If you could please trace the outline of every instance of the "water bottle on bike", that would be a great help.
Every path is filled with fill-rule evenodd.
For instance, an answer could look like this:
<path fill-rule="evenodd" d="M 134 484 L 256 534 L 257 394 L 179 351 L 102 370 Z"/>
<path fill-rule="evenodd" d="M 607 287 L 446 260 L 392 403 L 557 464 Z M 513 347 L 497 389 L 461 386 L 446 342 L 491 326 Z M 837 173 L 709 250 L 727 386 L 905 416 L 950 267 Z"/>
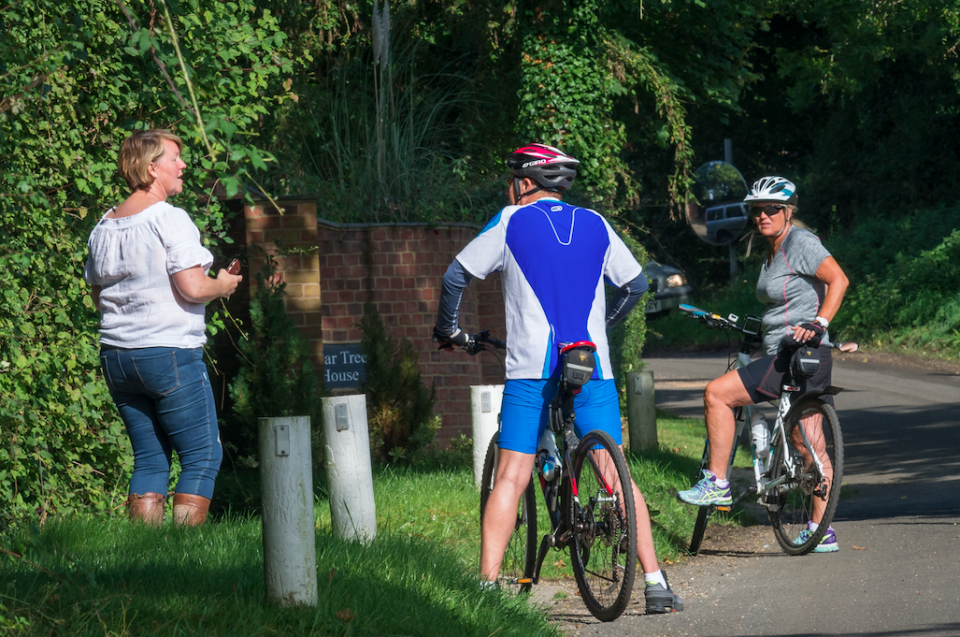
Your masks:
<path fill-rule="evenodd" d="M 751 424 L 751 433 L 754 447 L 757 458 L 762 462 L 764 471 L 769 468 L 770 448 L 770 429 L 761 411 L 755 411 L 752 417 Z"/>
<path fill-rule="evenodd" d="M 538 445 L 537 462 L 541 472 L 544 497 L 552 519 L 556 515 L 559 491 L 558 490 L 562 473 L 562 465 L 554 434 L 549 427 L 545 429 Z"/>
<path fill-rule="evenodd" d="M 553 482 L 559 478 L 562 472 L 561 463 L 555 437 L 551 430 L 548 428 L 543 431 L 538 447 L 537 458 L 543 477 L 548 483 Z"/>

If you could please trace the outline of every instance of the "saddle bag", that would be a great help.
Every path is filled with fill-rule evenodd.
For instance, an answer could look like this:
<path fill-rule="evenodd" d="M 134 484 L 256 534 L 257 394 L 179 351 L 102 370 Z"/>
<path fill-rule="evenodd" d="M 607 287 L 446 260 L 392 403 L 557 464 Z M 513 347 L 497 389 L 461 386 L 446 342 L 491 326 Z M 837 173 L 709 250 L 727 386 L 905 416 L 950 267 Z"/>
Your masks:
<path fill-rule="evenodd" d="M 585 348 L 576 348 L 565 352 L 563 360 L 561 375 L 562 381 L 573 387 L 579 387 L 587 383 L 592 377 L 596 363 L 594 355 L 592 350 Z"/>
<path fill-rule="evenodd" d="M 795 379 L 803 379 L 812 377 L 820 370 L 820 351 L 819 347 L 811 347 L 803 345 L 794 352 L 791 361 L 791 370 Z"/>

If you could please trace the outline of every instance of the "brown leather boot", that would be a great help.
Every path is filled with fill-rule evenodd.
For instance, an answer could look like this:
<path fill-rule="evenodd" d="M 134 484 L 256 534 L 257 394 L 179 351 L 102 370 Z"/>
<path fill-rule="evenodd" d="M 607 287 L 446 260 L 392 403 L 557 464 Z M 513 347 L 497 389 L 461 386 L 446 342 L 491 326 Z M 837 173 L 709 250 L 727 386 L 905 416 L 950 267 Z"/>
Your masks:
<path fill-rule="evenodd" d="M 153 526 L 157 526 L 161 525 L 164 515 L 164 507 L 165 495 L 157 493 L 148 492 L 142 495 L 138 494 L 129 494 L 127 502 L 128 512 L 128 516 L 130 520 L 144 523 Z"/>
<path fill-rule="evenodd" d="M 173 500 L 173 517 L 174 523 L 190 526 L 195 526 L 203 524 L 206 518 L 211 500 L 201 496 L 179 493 L 175 493 Z"/>

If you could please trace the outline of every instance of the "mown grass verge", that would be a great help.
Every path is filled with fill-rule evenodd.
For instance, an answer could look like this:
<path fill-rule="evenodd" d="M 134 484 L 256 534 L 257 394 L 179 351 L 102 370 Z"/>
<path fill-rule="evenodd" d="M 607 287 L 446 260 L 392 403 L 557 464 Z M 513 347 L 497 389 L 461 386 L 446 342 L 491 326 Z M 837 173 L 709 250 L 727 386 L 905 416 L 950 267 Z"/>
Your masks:
<path fill-rule="evenodd" d="M 374 478 L 379 534 L 369 547 L 333 539 L 324 476 L 315 476 L 319 605 L 314 609 L 284 609 L 265 603 L 260 519 L 253 513 L 229 514 L 197 529 L 176 528 L 167 522 L 160 530 L 132 524 L 121 518 L 76 517 L 48 522 L 43 528 L 8 534 L 3 547 L 21 557 L 4 556 L 0 568 L 0 634 L 77 636 L 94 635 L 260 636 L 280 634 L 338 635 L 558 635 L 540 610 L 524 600 L 478 590 L 476 573 L 479 557 L 479 498 L 469 466 L 436 469 L 380 468 Z M 660 450 L 627 456 L 630 467 L 650 506 L 659 556 L 666 565 L 683 557 L 697 510 L 676 502 L 675 491 L 688 487 L 699 465 L 704 430 L 702 421 L 676 418 L 659 411 Z M 570 577 L 569 560 L 565 554 L 549 555 L 542 575 L 547 578 Z"/>
<path fill-rule="evenodd" d="M 40 532 L 19 537 L 17 547 L 28 562 L 8 557 L 0 571 L 0 633 L 7 635 L 175 635 L 179 636 L 342 635 L 557 635 L 536 607 L 504 595 L 480 592 L 468 562 L 444 543 L 384 529 L 370 546 L 338 541 L 325 531 L 317 534 L 319 605 L 315 608 L 279 608 L 264 602 L 260 519 L 229 519 L 197 529 L 181 529 L 168 525 L 158 530 L 130 524 L 123 520 L 75 519 L 49 523 Z"/>

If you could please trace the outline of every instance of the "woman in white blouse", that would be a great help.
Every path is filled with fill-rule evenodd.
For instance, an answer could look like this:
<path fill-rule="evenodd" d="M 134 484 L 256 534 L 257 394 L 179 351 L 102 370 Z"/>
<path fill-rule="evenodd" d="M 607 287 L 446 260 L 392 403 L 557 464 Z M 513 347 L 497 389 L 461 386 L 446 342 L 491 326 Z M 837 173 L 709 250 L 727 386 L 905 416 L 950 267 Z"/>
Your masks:
<path fill-rule="evenodd" d="M 199 231 L 185 211 L 165 202 L 182 191 L 182 141 L 169 131 L 154 129 L 132 133 L 121 146 L 119 168 L 133 192 L 127 199 L 104 215 L 90 236 L 84 277 L 92 286 L 93 301 L 101 313 L 100 338 L 102 372 L 127 429 L 134 452 L 134 469 L 127 502 L 129 518 L 157 525 L 162 521 L 169 482 L 171 450 L 176 448 L 182 471 L 173 496 L 173 521 L 196 526 L 205 520 L 222 456 L 215 404 L 202 354 L 205 338 L 204 303 L 232 295 L 242 278 L 220 269 L 215 279 L 207 276 L 214 257 L 201 243 Z"/>

